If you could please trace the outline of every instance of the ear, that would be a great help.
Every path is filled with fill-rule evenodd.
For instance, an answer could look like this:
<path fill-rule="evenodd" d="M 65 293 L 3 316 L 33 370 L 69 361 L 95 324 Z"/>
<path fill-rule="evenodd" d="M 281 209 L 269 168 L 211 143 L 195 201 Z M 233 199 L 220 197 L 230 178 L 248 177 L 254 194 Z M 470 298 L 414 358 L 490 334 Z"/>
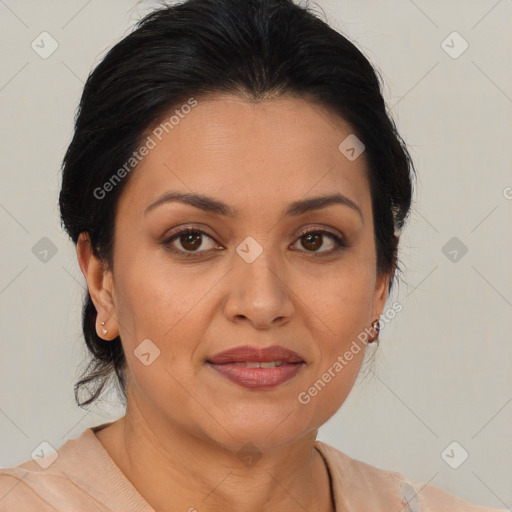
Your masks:
<path fill-rule="evenodd" d="M 113 279 L 111 271 L 107 269 L 107 265 L 94 254 L 88 233 L 83 231 L 79 236 L 77 243 L 77 257 L 82 272 L 87 282 L 90 295 L 97 312 L 96 329 L 98 336 L 104 339 L 109 340 L 113 339 L 119 335 L 119 331 L 115 303 L 115 293 Z M 103 329 L 107 329 L 107 334 L 103 334 Z M 105 321 L 105 325 L 100 324 Z"/>
<path fill-rule="evenodd" d="M 382 314 L 386 301 L 388 297 L 388 290 L 390 281 L 394 271 L 392 271 L 386 274 L 381 274 L 377 275 L 376 283 L 372 301 L 372 310 L 370 322 L 372 322 L 380 318 L 381 313 Z"/>

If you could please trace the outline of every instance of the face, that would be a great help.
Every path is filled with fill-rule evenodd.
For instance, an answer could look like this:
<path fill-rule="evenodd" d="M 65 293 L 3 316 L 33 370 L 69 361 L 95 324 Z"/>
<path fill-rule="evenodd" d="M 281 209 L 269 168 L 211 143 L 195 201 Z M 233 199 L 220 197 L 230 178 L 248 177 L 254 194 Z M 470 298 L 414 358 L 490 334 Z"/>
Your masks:
<path fill-rule="evenodd" d="M 256 104 L 232 95 L 217 95 L 201 101 L 169 131 L 151 138 L 157 143 L 131 174 L 116 211 L 113 273 L 91 294 L 98 310 L 98 333 L 102 338 L 99 322 L 108 318 L 109 339 L 120 333 L 128 367 L 128 412 L 137 410 L 149 423 L 169 432 L 178 429 L 199 438 L 237 449 L 248 440 L 263 449 L 283 445 L 313 433 L 337 411 L 348 395 L 360 369 L 365 350 L 358 337 L 383 311 L 389 279 L 376 276 L 376 256 L 370 192 L 364 153 L 350 161 L 337 147 L 353 131 L 342 119 L 305 100 L 288 97 Z M 209 364 L 218 353 L 241 346 L 260 347 L 279 346 L 299 354 L 301 363 L 288 363 L 276 369 L 241 368 L 239 363 L 228 366 L 241 380 L 226 378 L 226 366 Z M 223 204 L 225 209 L 211 207 L 207 210 L 177 200 L 155 203 L 167 193 L 198 194 Z M 304 200 L 337 194 L 343 199 L 309 210 Z M 350 360 L 343 356 L 352 347 Z M 276 375 L 286 379 L 278 385 Z"/>

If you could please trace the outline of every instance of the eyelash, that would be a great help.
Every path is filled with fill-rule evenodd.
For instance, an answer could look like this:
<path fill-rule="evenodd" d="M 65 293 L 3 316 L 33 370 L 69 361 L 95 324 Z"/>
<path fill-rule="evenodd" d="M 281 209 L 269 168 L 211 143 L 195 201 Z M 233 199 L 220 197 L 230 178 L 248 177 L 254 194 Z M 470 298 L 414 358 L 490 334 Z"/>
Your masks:
<path fill-rule="evenodd" d="M 200 257 L 201 253 L 206 253 L 210 251 L 201 251 L 189 252 L 172 247 L 172 242 L 184 235 L 189 234 L 198 234 L 203 235 L 213 240 L 213 237 L 204 231 L 196 228 L 186 227 L 175 233 L 171 236 L 165 239 L 161 244 L 165 249 L 184 257 L 189 258 Z M 310 234 L 328 235 L 335 243 L 335 248 L 329 251 L 324 252 L 306 251 L 299 251 L 318 255 L 318 257 L 330 256 L 351 246 L 344 241 L 344 240 L 335 234 L 328 230 L 315 228 L 315 229 L 306 230 L 297 236 L 297 241 Z"/>

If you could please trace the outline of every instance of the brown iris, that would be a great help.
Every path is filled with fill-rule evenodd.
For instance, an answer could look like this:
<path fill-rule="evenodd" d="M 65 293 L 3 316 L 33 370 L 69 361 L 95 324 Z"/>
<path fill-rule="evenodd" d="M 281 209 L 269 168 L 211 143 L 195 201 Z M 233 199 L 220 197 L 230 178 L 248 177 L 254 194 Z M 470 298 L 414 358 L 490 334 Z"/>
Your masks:
<path fill-rule="evenodd" d="M 311 250 L 315 250 L 321 247 L 322 243 L 322 234 L 318 233 L 308 233 L 302 237 L 302 246 L 307 249 L 308 249 L 307 243 L 308 244 L 310 244 L 310 248 Z M 312 239 L 315 239 L 315 242 L 312 242 Z M 306 242 L 303 241 L 306 240 Z"/>
<path fill-rule="evenodd" d="M 179 237 L 181 245 L 186 249 L 194 251 L 200 248 L 202 243 L 202 235 L 199 233 L 185 233 Z"/>

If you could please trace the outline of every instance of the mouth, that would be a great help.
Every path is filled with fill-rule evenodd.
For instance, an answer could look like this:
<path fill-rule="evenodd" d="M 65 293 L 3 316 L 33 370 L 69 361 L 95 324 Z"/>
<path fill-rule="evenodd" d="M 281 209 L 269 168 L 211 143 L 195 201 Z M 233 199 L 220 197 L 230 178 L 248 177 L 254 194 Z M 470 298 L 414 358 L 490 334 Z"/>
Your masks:
<path fill-rule="evenodd" d="M 280 346 L 273 346 L 264 348 L 241 346 L 217 354 L 206 361 L 207 365 L 216 370 L 217 374 L 245 388 L 258 389 L 268 389 L 273 388 L 288 381 L 297 375 L 306 364 L 303 358 L 297 353 Z"/>
<path fill-rule="evenodd" d="M 296 363 L 285 363 L 281 360 L 264 362 L 252 361 L 244 361 L 240 362 L 224 363 L 226 364 L 230 364 L 234 366 L 244 367 L 249 368 L 273 368 L 282 366 L 284 364 L 298 364 Z"/>
<path fill-rule="evenodd" d="M 232 348 L 216 354 L 208 359 L 207 362 L 215 364 L 236 363 L 299 363 L 304 361 L 301 355 L 296 352 L 281 346 L 275 345 L 267 347 L 255 347 L 246 345 Z"/>

